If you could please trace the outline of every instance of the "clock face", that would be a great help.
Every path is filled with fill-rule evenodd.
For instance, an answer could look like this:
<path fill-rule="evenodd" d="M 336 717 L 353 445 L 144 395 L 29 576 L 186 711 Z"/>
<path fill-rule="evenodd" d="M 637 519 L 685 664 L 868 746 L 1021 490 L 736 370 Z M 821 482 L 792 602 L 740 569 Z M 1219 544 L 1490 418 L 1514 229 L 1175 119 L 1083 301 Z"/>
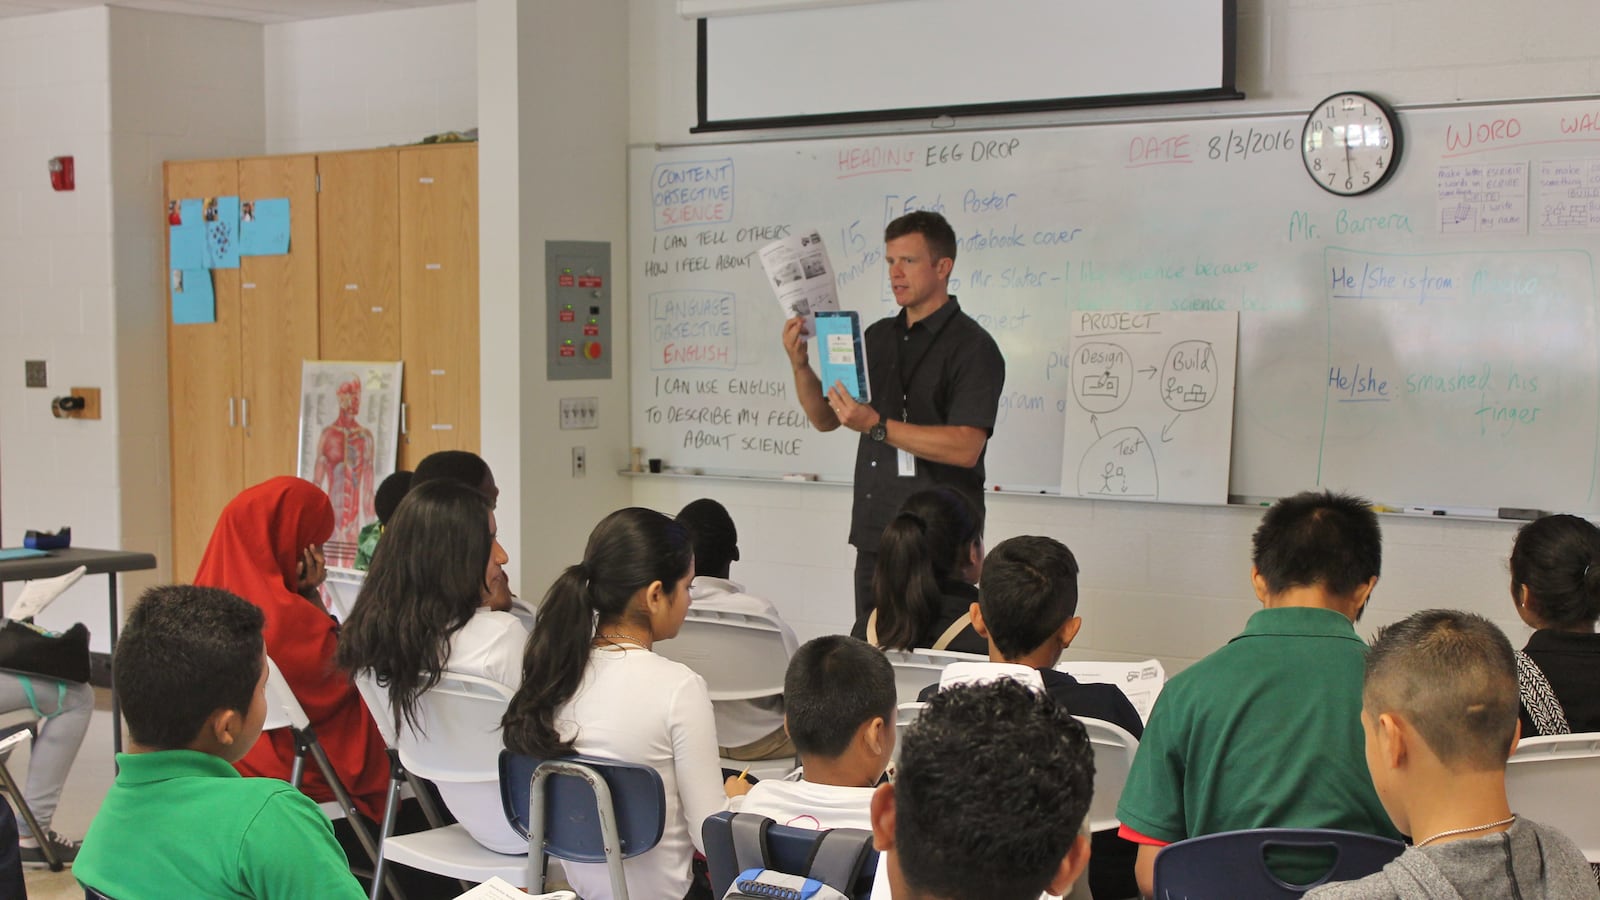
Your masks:
<path fill-rule="evenodd" d="M 1355 92 L 1343 92 L 1325 99 L 1308 116 L 1302 134 L 1302 156 L 1307 173 L 1323 189 L 1339 195 L 1357 195 L 1376 189 L 1390 177 L 1398 161 L 1401 148 L 1401 137 L 1396 116 L 1389 107 L 1371 96 Z"/>

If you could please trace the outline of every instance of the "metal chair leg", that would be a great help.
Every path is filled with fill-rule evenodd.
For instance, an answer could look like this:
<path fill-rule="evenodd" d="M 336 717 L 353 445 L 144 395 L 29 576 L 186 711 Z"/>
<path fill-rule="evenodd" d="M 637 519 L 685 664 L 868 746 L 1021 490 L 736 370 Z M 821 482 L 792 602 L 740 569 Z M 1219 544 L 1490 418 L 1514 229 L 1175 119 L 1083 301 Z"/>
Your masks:
<path fill-rule="evenodd" d="M 48 866 L 51 871 L 60 872 L 65 867 L 58 857 L 45 829 L 42 829 L 16 782 L 5 765 L 0 762 L 0 787 L 14 802 L 13 804 L 20 813 L 31 834 L 37 841 Z"/>
<path fill-rule="evenodd" d="M 306 738 L 312 757 L 335 796 L 359 842 L 375 866 L 380 854 L 372 835 L 350 795 L 335 772 L 324 750 L 316 740 L 314 733 L 307 729 Z M 386 872 L 384 880 L 393 900 L 405 900 L 405 895 L 391 875 Z M 386 809 L 385 813 L 386 819 L 390 811 Z"/>

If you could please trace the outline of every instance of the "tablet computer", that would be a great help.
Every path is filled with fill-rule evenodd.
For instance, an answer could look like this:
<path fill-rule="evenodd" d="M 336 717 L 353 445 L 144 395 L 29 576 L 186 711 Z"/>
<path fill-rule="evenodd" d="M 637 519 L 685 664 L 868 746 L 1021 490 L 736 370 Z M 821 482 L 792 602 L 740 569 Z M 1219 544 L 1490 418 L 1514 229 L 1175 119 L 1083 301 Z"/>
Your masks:
<path fill-rule="evenodd" d="M 847 390 L 857 401 L 865 403 L 871 401 L 866 352 L 859 314 L 851 310 L 816 310 L 814 314 L 819 352 L 820 378 L 825 394 L 837 382 L 842 382 Z"/>

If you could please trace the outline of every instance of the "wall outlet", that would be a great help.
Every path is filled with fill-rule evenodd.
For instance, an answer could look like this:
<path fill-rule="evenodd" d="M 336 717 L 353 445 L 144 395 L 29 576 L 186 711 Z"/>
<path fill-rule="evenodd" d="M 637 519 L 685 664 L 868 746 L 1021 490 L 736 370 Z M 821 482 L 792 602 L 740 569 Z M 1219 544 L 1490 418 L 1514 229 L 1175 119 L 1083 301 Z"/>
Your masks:
<path fill-rule="evenodd" d="M 560 430 L 593 429 L 598 427 L 598 397 L 581 397 L 579 398 L 561 398 L 560 403 Z"/>
<path fill-rule="evenodd" d="M 45 360 L 26 360 L 25 365 L 25 386 L 29 388 L 43 388 L 48 386 L 47 373 L 47 365 Z"/>
<path fill-rule="evenodd" d="M 574 478 L 582 478 L 586 473 L 586 449 L 581 446 L 576 446 L 572 448 L 572 474 Z"/>

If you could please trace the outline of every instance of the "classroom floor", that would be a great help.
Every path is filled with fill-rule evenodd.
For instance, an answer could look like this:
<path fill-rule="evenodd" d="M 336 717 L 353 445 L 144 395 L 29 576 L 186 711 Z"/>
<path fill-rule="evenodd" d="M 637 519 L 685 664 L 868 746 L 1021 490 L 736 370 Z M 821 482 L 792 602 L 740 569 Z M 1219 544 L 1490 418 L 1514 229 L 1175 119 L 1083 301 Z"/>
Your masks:
<path fill-rule="evenodd" d="M 114 778 L 109 689 L 96 689 L 96 708 L 82 746 L 68 778 L 52 828 L 66 837 L 82 838 Z M 83 891 L 72 876 L 70 868 L 58 873 L 41 868 L 24 870 L 29 900 L 83 900 Z M 16 750 L 7 766 L 19 780 L 25 779 L 30 746 Z"/>

